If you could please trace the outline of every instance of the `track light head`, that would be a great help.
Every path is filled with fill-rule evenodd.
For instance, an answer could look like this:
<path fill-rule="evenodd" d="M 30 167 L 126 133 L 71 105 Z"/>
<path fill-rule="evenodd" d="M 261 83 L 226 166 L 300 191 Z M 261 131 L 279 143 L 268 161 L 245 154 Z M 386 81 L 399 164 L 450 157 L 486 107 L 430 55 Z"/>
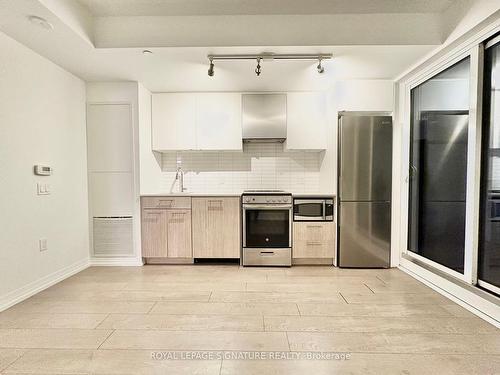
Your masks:
<path fill-rule="evenodd" d="M 208 71 L 208 76 L 213 77 L 214 75 L 214 66 L 213 59 L 210 59 L 210 63 Z"/>
<path fill-rule="evenodd" d="M 261 67 L 260 63 L 261 59 L 260 57 L 258 58 L 257 59 L 257 65 L 255 71 L 256 75 L 259 76 L 260 76 L 261 72 Z"/>
<path fill-rule="evenodd" d="M 323 66 L 322 65 L 322 59 L 318 59 L 318 63 L 317 68 L 318 73 L 320 74 L 324 73 L 325 70 Z"/>

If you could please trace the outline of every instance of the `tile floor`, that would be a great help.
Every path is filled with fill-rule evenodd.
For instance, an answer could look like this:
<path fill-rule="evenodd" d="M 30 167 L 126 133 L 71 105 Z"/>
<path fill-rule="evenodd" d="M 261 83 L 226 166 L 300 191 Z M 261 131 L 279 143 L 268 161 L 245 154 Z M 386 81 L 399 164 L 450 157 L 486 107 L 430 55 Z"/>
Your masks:
<path fill-rule="evenodd" d="M 246 268 L 231 266 L 153 266 L 124 268 L 96 267 L 90 268 L 48 289 L 0 314 L 0 374 L 293 374 L 500 374 L 500 331 L 398 270 L 348 270 L 329 267 L 295 267 L 290 269 Z M 324 359 L 324 352 L 349 354 L 349 359 Z M 237 355 L 253 355 L 257 353 L 274 359 L 243 359 Z M 174 356 L 198 355 L 203 359 L 170 359 Z M 290 359 L 278 359 L 277 355 L 288 355 Z"/>

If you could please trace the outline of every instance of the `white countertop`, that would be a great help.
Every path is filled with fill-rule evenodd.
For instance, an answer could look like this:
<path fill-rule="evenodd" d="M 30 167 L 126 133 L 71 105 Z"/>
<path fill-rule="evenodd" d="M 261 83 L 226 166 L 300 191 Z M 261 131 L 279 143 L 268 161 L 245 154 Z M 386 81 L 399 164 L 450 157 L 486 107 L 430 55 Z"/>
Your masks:
<path fill-rule="evenodd" d="M 169 193 L 147 194 L 141 194 L 141 197 L 162 197 L 166 196 L 177 197 L 240 197 L 241 195 L 242 194 L 230 193 L 192 193 L 188 192 L 186 193 Z"/>
<path fill-rule="evenodd" d="M 166 196 L 177 197 L 237 197 L 241 196 L 241 193 L 193 193 L 189 192 L 183 193 L 178 193 L 172 192 L 174 193 L 168 193 L 146 194 L 141 194 L 141 197 L 162 197 Z M 308 193 L 304 194 L 300 193 L 291 193 L 295 197 L 306 197 L 304 198 L 315 197 L 320 198 L 327 197 L 325 198 L 335 197 L 335 194 L 323 193 L 316 193 L 318 194 Z"/>

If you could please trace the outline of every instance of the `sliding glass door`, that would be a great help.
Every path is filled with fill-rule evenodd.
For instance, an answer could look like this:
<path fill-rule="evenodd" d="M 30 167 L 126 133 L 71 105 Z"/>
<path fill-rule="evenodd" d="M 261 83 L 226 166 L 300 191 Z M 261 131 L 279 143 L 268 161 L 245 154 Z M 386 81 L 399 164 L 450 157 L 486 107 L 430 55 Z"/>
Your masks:
<path fill-rule="evenodd" d="M 466 191 L 467 169 L 467 151 L 469 112 L 469 91 L 470 59 L 466 58 L 411 90 L 410 157 L 410 178 L 408 232 L 408 250 L 419 256 L 462 274 L 464 273 Z"/>
<path fill-rule="evenodd" d="M 500 41 L 486 47 L 485 53 L 483 107 L 482 148 L 482 159 L 480 207 L 478 263 L 478 282 L 481 286 L 500 295 Z"/>

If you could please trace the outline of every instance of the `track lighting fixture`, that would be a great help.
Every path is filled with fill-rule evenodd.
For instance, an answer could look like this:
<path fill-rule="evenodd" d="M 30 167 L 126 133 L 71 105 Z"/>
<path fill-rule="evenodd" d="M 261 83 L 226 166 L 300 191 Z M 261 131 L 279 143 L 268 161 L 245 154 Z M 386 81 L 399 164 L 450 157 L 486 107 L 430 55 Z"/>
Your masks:
<path fill-rule="evenodd" d="M 210 58 L 210 63 L 208 71 L 208 76 L 212 77 L 213 75 L 214 77 L 214 65 L 213 60 L 214 59 Z"/>
<path fill-rule="evenodd" d="M 325 69 L 322 63 L 323 60 L 332 58 L 332 53 L 318 54 L 278 54 L 267 52 L 259 54 L 245 54 L 223 55 L 208 55 L 208 57 L 210 64 L 208 72 L 209 77 L 214 75 L 214 60 L 257 60 L 257 66 L 255 70 L 256 75 L 260 77 L 261 71 L 261 61 L 266 60 L 314 60 L 318 61 L 317 70 L 319 74 L 324 73 Z"/>
<path fill-rule="evenodd" d="M 257 59 L 257 65 L 255 71 L 256 75 L 259 76 L 260 76 L 261 72 L 261 67 L 260 63 L 261 59 L 260 57 L 258 58 Z"/>
<path fill-rule="evenodd" d="M 325 70 L 323 66 L 322 65 L 322 59 L 320 58 L 319 57 L 318 62 L 317 69 L 318 73 L 323 74 Z"/>

